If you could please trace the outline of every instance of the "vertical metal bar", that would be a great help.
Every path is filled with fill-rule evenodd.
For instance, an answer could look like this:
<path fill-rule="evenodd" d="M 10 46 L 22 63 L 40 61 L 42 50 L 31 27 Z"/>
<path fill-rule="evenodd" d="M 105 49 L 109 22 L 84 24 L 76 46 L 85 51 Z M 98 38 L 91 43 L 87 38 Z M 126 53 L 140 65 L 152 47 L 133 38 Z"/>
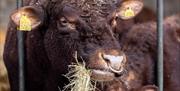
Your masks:
<path fill-rule="evenodd" d="M 157 33 L 158 42 L 157 40 L 158 46 L 158 81 L 159 91 L 163 91 L 163 69 L 164 71 L 163 66 L 163 4 L 164 4 L 163 0 L 157 0 L 157 15 L 158 13 L 157 20 L 157 29 L 158 35 Z"/>
<path fill-rule="evenodd" d="M 25 86 L 24 71 L 24 47 L 23 32 L 21 31 L 17 31 L 18 43 L 18 51 L 19 65 L 19 91 L 25 91 Z M 18 9 L 23 6 L 23 0 L 17 0 L 17 9 Z"/>

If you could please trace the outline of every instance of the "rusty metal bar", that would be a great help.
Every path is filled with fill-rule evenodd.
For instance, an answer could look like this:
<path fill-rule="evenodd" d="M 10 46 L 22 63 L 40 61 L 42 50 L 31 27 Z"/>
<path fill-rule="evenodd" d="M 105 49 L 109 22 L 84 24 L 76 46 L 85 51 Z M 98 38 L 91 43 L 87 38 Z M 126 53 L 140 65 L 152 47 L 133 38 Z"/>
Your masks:
<path fill-rule="evenodd" d="M 158 47 L 158 81 L 159 91 L 163 91 L 163 82 L 164 84 L 163 79 L 163 69 L 164 71 L 163 66 L 163 15 L 164 17 L 163 13 L 163 9 L 164 1 L 162 0 L 157 0 L 157 15 L 158 13 L 157 18 L 157 33 L 158 31 L 157 35 L 158 41 L 157 39 Z"/>
<path fill-rule="evenodd" d="M 25 85 L 24 70 L 24 45 L 23 32 L 21 31 L 17 31 L 18 43 L 18 51 L 19 65 L 19 91 L 25 91 Z M 23 0 L 17 0 L 17 9 L 18 9 L 23 6 Z"/>

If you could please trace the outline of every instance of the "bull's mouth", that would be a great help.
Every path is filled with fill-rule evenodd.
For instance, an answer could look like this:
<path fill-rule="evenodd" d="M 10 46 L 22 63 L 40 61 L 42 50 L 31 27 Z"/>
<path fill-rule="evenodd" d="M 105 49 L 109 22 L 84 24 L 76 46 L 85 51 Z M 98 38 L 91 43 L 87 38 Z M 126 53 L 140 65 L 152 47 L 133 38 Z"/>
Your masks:
<path fill-rule="evenodd" d="M 95 80 L 96 81 L 111 81 L 120 76 L 121 75 L 110 71 L 104 70 L 91 69 L 91 79 Z"/>
<path fill-rule="evenodd" d="M 93 69 L 91 70 L 92 74 L 91 72 L 91 77 L 93 80 L 100 81 L 110 81 L 114 79 L 115 78 L 115 74 L 111 72 L 107 71 L 99 70 Z"/>

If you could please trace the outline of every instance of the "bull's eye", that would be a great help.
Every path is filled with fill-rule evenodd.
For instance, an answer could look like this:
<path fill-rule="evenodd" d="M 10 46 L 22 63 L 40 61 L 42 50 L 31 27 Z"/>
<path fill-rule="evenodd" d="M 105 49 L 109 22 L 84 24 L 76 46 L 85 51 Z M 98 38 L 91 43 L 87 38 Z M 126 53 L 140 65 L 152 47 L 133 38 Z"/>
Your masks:
<path fill-rule="evenodd" d="M 61 17 L 60 19 L 60 23 L 61 27 L 65 27 L 72 30 L 76 29 L 76 27 L 75 23 L 70 21 L 64 17 Z"/>
<path fill-rule="evenodd" d="M 62 26 L 67 26 L 69 22 L 67 20 L 65 17 L 61 17 L 63 18 L 60 18 L 60 22 Z"/>

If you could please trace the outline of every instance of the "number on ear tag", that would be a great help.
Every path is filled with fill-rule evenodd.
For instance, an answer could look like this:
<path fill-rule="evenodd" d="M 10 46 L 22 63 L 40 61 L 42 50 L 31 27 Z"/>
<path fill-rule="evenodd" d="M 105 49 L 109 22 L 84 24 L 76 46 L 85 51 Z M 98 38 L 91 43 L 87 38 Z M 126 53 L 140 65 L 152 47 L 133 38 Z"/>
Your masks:
<path fill-rule="evenodd" d="M 129 7 L 125 10 L 124 15 L 124 16 L 128 18 L 129 17 L 134 17 L 135 15 L 134 10 L 133 12 L 132 8 Z"/>
<path fill-rule="evenodd" d="M 31 22 L 29 18 L 25 15 L 22 15 L 20 19 L 20 23 L 19 28 L 20 31 L 31 31 L 32 27 L 31 29 Z"/>

